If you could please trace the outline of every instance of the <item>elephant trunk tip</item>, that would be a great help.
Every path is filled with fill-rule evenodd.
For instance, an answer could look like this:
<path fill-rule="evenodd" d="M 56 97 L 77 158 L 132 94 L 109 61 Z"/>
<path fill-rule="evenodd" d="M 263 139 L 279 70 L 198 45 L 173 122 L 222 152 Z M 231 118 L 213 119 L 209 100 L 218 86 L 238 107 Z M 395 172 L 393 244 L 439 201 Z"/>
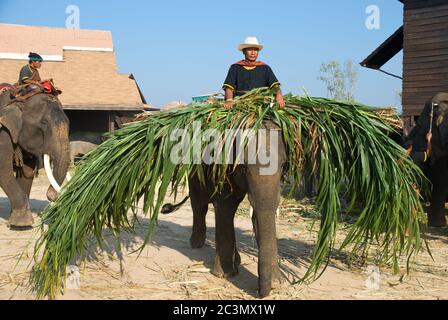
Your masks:
<path fill-rule="evenodd" d="M 161 209 L 160 213 L 167 215 L 172 213 L 178 210 L 180 208 L 175 206 L 177 205 L 169 204 L 164 204 Z"/>
<path fill-rule="evenodd" d="M 171 214 L 172 213 L 180 209 L 180 207 L 191 197 L 187 196 L 186 198 L 182 200 L 179 204 L 164 204 L 160 212 L 161 213 L 165 215 Z"/>

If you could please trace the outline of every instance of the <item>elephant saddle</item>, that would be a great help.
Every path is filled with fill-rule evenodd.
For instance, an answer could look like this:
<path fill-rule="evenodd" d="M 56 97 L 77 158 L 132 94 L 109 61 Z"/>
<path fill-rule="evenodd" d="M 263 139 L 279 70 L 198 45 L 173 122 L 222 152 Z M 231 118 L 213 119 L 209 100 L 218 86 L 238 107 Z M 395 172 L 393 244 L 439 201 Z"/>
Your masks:
<path fill-rule="evenodd" d="M 8 85 L 0 85 L 0 94 L 4 92 L 4 91 L 15 90 L 15 87 Z"/>
<path fill-rule="evenodd" d="M 55 96 L 62 94 L 62 91 L 56 88 L 53 83 L 52 81 L 46 81 L 39 84 L 41 85 L 30 84 L 19 87 L 18 93 L 16 97 L 18 101 L 24 101 L 28 99 L 37 94 L 42 93 L 51 94 Z"/>

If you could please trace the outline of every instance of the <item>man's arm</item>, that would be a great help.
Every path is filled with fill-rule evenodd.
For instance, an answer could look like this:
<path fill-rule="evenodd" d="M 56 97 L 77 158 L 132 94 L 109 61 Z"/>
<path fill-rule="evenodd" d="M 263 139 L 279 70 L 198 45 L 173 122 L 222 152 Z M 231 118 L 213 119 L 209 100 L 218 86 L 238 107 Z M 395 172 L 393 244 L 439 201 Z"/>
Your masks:
<path fill-rule="evenodd" d="M 224 108 L 228 110 L 232 108 L 233 106 L 234 91 L 237 86 L 236 79 L 236 70 L 235 66 L 232 65 L 229 70 L 223 86 L 223 88 L 225 92 L 225 101 Z"/>
<path fill-rule="evenodd" d="M 27 80 L 23 80 L 24 84 L 31 84 L 40 85 L 40 82 L 31 80 L 32 79 L 25 79 Z"/>
<path fill-rule="evenodd" d="M 228 88 L 226 88 L 225 91 L 225 103 L 224 105 L 225 109 L 229 110 L 230 109 L 233 107 L 233 101 L 234 93 L 232 89 Z"/>
<path fill-rule="evenodd" d="M 278 86 L 274 88 L 277 88 L 276 100 L 279 105 L 279 106 L 282 110 L 286 105 L 285 101 L 284 100 L 281 88 Z"/>
<path fill-rule="evenodd" d="M 266 73 L 267 78 L 267 82 L 269 86 L 270 89 L 274 89 L 277 90 L 276 93 L 276 101 L 279 105 L 281 109 L 285 107 L 285 103 L 282 92 L 280 88 L 280 83 L 271 68 L 268 65 L 267 70 L 267 75 Z"/>

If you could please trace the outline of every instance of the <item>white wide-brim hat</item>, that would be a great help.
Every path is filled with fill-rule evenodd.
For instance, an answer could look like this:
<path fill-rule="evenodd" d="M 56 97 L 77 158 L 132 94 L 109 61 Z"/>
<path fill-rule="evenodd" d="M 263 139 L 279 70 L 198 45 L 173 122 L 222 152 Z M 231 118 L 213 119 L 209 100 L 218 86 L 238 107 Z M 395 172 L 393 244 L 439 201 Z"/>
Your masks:
<path fill-rule="evenodd" d="M 243 51 L 244 49 L 251 48 L 257 48 L 261 51 L 263 49 L 264 45 L 259 43 L 256 37 L 247 37 L 245 40 L 245 42 L 239 45 L 239 51 Z"/>

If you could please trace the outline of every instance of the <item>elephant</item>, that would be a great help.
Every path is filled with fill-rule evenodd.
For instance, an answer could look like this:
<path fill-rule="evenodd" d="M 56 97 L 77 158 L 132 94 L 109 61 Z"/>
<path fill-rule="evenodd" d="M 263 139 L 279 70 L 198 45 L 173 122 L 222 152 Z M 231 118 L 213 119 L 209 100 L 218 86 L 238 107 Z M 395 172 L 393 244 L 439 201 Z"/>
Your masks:
<path fill-rule="evenodd" d="M 96 148 L 105 141 L 102 133 L 92 132 L 77 132 L 70 135 L 69 140 L 71 152 L 71 165 L 75 165 L 76 158 L 81 157 L 85 155 L 91 151 Z"/>
<path fill-rule="evenodd" d="M 30 228 L 34 223 L 30 208 L 29 199 L 32 183 L 37 171 L 44 166 L 51 184 L 47 192 L 47 197 L 50 201 L 55 199 L 66 176 L 70 162 L 69 133 L 69 121 L 63 110 L 60 102 L 56 96 L 42 93 L 34 96 L 23 102 L 15 100 L 11 89 L 0 95 L 0 186 L 5 192 L 11 203 L 11 215 L 7 225 L 12 229 Z M 50 161 L 53 161 L 53 169 L 50 168 Z"/>
<path fill-rule="evenodd" d="M 209 203 L 213 204 L 215 210 L 216 240 L 216 252 L 214 266 L 211 273 L 218 277 L 229 278 L 236 276 L 241 259 L 236 246 L 236 239 L 234 227 L 234 217 L 239 205 L 247 195 L 253 210 L 252 221 L 259 251 L 258 272 L 259 296 L 263 298 L 269 295 L 272 288 L 273 281 L 281 281 L 282 276 L 279 268 L 276 229 L 276 214 L 280 202 L 281 184 L 283 176 L 283 167 L 287 159 L 285 143 L 280 133 L 276 143 L 271 143 L 270 139 L 260 142 L 258 147 L 268 151 L 271 156 L 277 157 L 275 168 L 270 175 L 260 174 L 265 166 L 261 164 L 259 160 L 249 163 L 238 164 L 235 169 L 228 173 L 227 180 L 221 191 L 215 193 L 216 182 L 210 176 L 211 168 L 205 165 L 205 183 L 201 183 L 198 174 L 189 175 L 189 196 L 177 205 L 165 204 L 161 212 L 165 215 L 176 210 L 190 197 L 193 214 L 193 225 L 190 246 L 198 249 L 204 246 L 206 238 L 206 217 Z M 279 128 L 270 121 L 264 121 L 262 127 L 269 134 L 273 130 L 279 133 Z"/>
<path fill-rule="evenodd" d="M 414 161 L 422 170 L 431 183 L 432 187 L 429 200 L 430 204 L 428 211 L 428 227 L 446 227 L 447 223 L 445 216 L 445 205 L 448 195 L 448 93 L 439 93 L 426 103 L 423 111 L 418 120 L 416 125 L 411 131 L 409 135 L 406 139 L 406 145 L 413 148 L 411 156 Z M 432 141 L 430 145 L 431 150 L 429 155 L 427 154 L 428 146 L 426 135 L 432 130 Z"/>

